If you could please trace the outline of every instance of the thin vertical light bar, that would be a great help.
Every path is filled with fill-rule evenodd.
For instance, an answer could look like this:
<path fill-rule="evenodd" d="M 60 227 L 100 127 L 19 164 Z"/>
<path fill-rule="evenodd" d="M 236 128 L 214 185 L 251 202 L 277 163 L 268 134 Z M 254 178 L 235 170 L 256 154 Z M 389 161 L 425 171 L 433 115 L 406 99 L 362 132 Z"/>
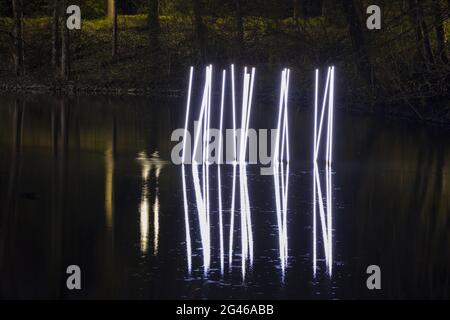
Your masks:
<path fill-rule="evenodd" d="M 185 227 L 186 249 L 187 253 L 188 271 L 189 275 L 191 274 L 192 266 L 192 254 L 191 241 L 190 232 L 189 215 L 189 211 L 187 198 L 187 194 L 185 176 L 185 167 L 183 163 L 182 166 L 182 173 L 183 195 L 184 211 Z"/>
<path fill-rule="evenodd" d="M 191 94 L 192 88 L 193 70 L 193 66 L 190 67 L 190 72 L 188 90 L 188 94 L 186 110 L 185 122 L 185 126 L 183 142 L 182 164 L 185 164 L 185 153 L 186 153 L 185 149 L 186 145 L 187 129 L 189 116 L 190 108 Z M 192 158 L 192 154 L 191 157 Z M 192 159 L 191 160 L 192 163 Z"/>
<path fill-rule="evenodd" d="M 227 71 L 223 70 L 222 85 L 221 99 L 220 116 L 219 139 L 218 165 L 217 170 L 218 168 L 218 184 L 219 216 L 220 250 L 220 257 L 221 273 L 223 276 L 224 266 L 224 254 L 223 231 L 222 202 L 221 181 L 221 172 L 220 172 L 222 153 L 222 136 L 223 120 L 224 98 L 225 90 L 226 76 L 226 72 Z"/>
<path fill-rule="evenodd" d="M 314 169 L 313 176 L 313 272 L 314 276 L 316 275 L 317 259 L 316 247 L 316 243 L 317 239 L 316 238 L 316 181 L 315 174 L 316 156 L 315 152 L 317 136 L 317 118 L 318 96 L 319 72 L 317 68 L 315 71 L 315 88 L 314 111 L 314 133 L 313 156 L 313 171 Z"/>
<path fill-rule="evenodd" d="M 284 94 L 283 96 L 285 85 L 285 70 L 282 71 L 281 79 L 282 77 L 281 84 L 280 93 L 279 108 L 279 112 L 277 125 L 276 142 L 274 154 L 274 162 L 277 163 L 279 162 L 279 148 L 280 140 L 279 142 L 280 136 L 280 130 L 282 111 L 283 106 Z"/>
<path fill-rule="evenodd" d="M 245 181 L 244 185 L 245 191 L 246 211 L 247 226 L 248 238 L 248 242 L 250 258 L 250 263 L 253 264 L 253 236 L 251 220 L 251 216 L 249 198 L 248 185 L 247 180 L 246 169 L 244 166 L 244 175 Z M 247 112 L 245 128 L 244 156 L 244 161 L 246 157 L 247 144 L 249 139 L 248 137 L 249 123 L 252 103 L 253 89 L 256 69 L 253 66 L 250 81 L 249 94 L 247 106 Z M 245 166 L 245 161 L 243 165 Z"/>
<path fill-rule="evenodd" d="M 231 71 L 232 89 L 232 107 L 233 127 L 233 143 L 234 161 L 238 160 L 237 159 L 236 140 L 236 123 L 235 104 L 235 81 L 234 66 L 232 63 L 231 67 Z"/>
<path fill-rule="evenodd" d="M 235 199 L 236 172 L 237 153 L 236 142 L 236 127 L 235 104 L 235 85 L 234 70 L 234 66 L 232 63 L 231 68 L 232 90 L 232 103 L 233 125 L 233 148 L 234 152 L 233 171 L 233 176 L 232 195 L 230 215 L 230 226 L 229 249 L 229 265 L 230 271 L 232 267 L 233 249 L 234 224 Z"/>
<path fill-rule="evenodd" d="M 211 64 L 210 67 L 210 76 L 208 96 L 208 102 L 207 123 L 206 146 L 207 150 L 206 155 L 206 211 L 206 218 L 208 226 L 207 231 L 208 242 L 209 240 L 210 242 L 210 227 L 209 229 L 210 223 L 210 198 L 209 175 L 209 153 L 210 131 L 210 124 L 211 106 L 211 102 L 212 80 L 212 71 L 213 69 Z"/>
<path fill-rule="evenodd" d="M 332 155 L 333 133 L 333 123 L 334 101 L 334 66 L 332 66 L 331 71 L 330 95 L 329 102 L 329 109 L 330 117 L 329 115 L 330 123 L 330 128 L 329 126 L 330 134 L 329 150 L 328 159 L 329 191 L 328 200 L 329 198 L 328 207 L 328 219 L 327 226 L 328 224 L 329 255 L 330 259 L 329 268 L 329 274 L 332 274 L 333 257 L 332 252 L 333 252 L 332 235 L 332 176 L 331 171 Z"/>
<path fill-rule="evenodd" d="M 245 133 L 246 135 L 245 128 L 245 123 L 246 119 L 248 102 L 249 76 L 247 73 L 247 67 L 245 67 L 244 75 L 243 96 L 242 103 L 241 124 L 240 148 L 239 163 L 245 162 L 244 143 Z"/>
<path fill-rule="evenodd" d="M 253 66 L 251 76 L 251 80 L 249 92 L 248 104 L 246 121 L 245 128 L 245 134 L 244 153 L 244 160 L 246 156 L 247 145 L 248 139 L 249 123 L 251 111 L 252 102 L 253 90 L 255 76 L 255 72 L 256 70 Z"/>
<path fill-rule="evenodd" d="M 198 143 L 200 137 L 200 133 L 202 130 L 203 120 L 206 106 L 207 102 L 208 84 L 208 77 L 209 72 L 207 66 L 205 73 L 205 81 L 203 95 L 201 104 L 201 108 L 198 123 L 198 129 L 195 133 L 194 146 L 192 158 L 193 158 L 192 164 L 197 163 L 196 159 L 195 161 L 195 156 L 197 151 Z M 203 160 L 203 156 L 202 154 L 202 158 Z M 202 152 L 204 151 L 203 149 Z"/>
<path fill-rule="evenodd" d="M 334 86 L 335 74 L 335 70 L 334 66 L 332 66 L 331 79 L 330 96 L 330 100 L 329 107 L 331 115 L 330 118 L 330 144 L 329 148 L 330 148 L 328 161 L 331 166 L 332 160 L 333 138 L 333 130 L 334 118 L 333 120 L 334 114 Z"/>
<path fill-rule="evenodd" d="M 290 161 L 289 148 L 289 140 L 288 131 L 289 133 L 288 124 L 288 103 L 289 87 L 290 69 L 285 69 L 286 71 L 286 75 L 285 73 L 286 79 L 285 83 L 284 100 L 284 105 L 283 109 L 284 117 L 282 141 L 281 160 L 283 163 L 284 159 L 284 149 L 286 146 L 286 159 L 288 163 Z"/>
<path fill-rule="evenodd" d="M 318 154 L 319 149 L 321 140 L 321 136 L 323 121 L 324 116 L 325 112 L 326 99 L 328 95 L 329 79 L 330 81 L 331 68 L 328 68 L 325 90 L 323 99 L 321 115 L 318 133 L 317 136 L 317 143 L 315 153 L 315 160 L 317 160 Z"/>

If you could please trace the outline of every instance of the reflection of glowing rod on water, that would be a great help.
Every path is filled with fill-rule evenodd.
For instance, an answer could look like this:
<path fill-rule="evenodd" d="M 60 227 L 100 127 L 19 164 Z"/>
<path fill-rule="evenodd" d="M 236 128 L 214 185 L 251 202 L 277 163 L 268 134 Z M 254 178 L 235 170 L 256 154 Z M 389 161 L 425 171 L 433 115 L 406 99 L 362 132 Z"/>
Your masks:
<path fill-rule="evenodd" d="M 182 174 L 183 194 L 184 210 L 185 228 L 186 246 L 187 256 L 188 268 L 188 272 L 190 275 L 192 268 L 192 256 L 191 239 L 190 235 L 189 216 L 189 211 L 188 206 L 187 195 L 185 173 L 185 167 L 183 163 L 182 166 Z"/>

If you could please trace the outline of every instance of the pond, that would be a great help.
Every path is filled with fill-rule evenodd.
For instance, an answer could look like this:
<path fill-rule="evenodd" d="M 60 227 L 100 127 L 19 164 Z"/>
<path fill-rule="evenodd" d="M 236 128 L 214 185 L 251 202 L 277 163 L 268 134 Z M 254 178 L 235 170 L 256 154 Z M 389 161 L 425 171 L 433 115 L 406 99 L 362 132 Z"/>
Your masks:
<path fill-rule="evenodd" d="M 170 139 L 173 129 L 184 127 L 185 103 L 183 98 L 162 99 L 141 97 L 122 97 L 23 95 L 1 94 L 0 100 L 0 298 L 76 299 L 80 298 L 145 299 L 351 299 L 448 298 L 450 282 L 450 132 L 442 129 L 335 110 L 333 160 L 331 168 L 320 162 L 315 175 L 311 152 L 313 143 L 313 111 L 295 102 L 290 104 L 289 138 L 291 159 L 284 172 L 286 208 L 280 215 L 287 219 L 281 224 L 274 176 L 260 174 L 260 165 L 250 164 L 241 169 L 229 164 L 209 165 L 209 214 L 207 218 L 201 214 L 197 182 L 202 180 L 203 166 L 176 165 L 171 162 L 171 150 L 176 143 Z M 256 100 L 250 121 L 253 128 L 276 128 L 277 101 Z M 81 270 L 81 290 L 68 290 L 66 267 L 77 264 Z M 368 290 L 366 268 L 375 264 L 381 269 L 381 290 Z M 323 201 L 327 227 L 323 229 L 319 200 Z M 321 184 L 323 197 L 314 197 L 316 184 Z M 233 179 L 235 179 L 235 210 L 232 214 Z M 242 210 L 241 199 L 248 199 L 248 210 Z M 226 127 L 230 127 L 230 112 L 225 117 Z"/>

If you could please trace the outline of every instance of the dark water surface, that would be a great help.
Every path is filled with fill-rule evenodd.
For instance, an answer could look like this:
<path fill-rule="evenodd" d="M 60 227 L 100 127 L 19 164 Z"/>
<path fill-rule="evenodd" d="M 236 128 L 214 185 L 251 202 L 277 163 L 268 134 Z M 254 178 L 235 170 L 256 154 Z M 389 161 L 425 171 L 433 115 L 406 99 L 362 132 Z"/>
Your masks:
<path fill-rule="evenodd" d="M 450 131 L 335 111 L 334 162 L 329 176 L 325 165 L 319 164 L 318 171 L 325 202 L 332 210 L 332 236 L 328 242 L 324 241 L 319 217 L 317 221 L 317 269 L 314 277 L 313 246 L 313 214 L 312 111 L 291 106 L 290 133 L 291 161 L 289 171 L 285 235 L 280 231 L 275 198 L 274 176 L 260 176 L 260 165 L 248 165 L 245 172 L 250 206 L 251 239 L 242 237 L 240 198 L 244 198 L 238 182 L 236 188 L 236 208 L 233 232 L 232 263 L 229 265 L 230 209 L 233 174 L 233 165 L 221 165 L 223 222 L 220 229 L 216 164 L 210 166 L 210 218 L 206 228 L 199 213 L 192 166 L 186 165 L 183 184 L 182 167 L 171 164 L 170 152 L 175 143 L 170 141 L 171 131 L 184 125 L 184 101 L 135 98 L 76 97 L 68 98 L 33 95 L 22 97 L 2 95 L 0 101 L 0 298 L 151 298 L 273 298 L 277 299 L 372 298 L 448 298 L 450 285 Z M 276 102 L 255 102 L 250 126 L 256 128 L 274 128 Z M 79 265 L 82 272 L 82 291 L 66 290 L 66 267 L 73 264 Z M 366 268 L 373 263 L 381 268 L 381 290 L 371 291 L 366 288 Z M 252 249 L 253 256 L 241 256 L 245 245 Z M 328 265 L 323 252 L 329 247 L 333 248 Z M 222 270 L 220 243 L 220 234 L 224 237 Z M 326 194 L 326 180 L 332 176 L 330 192 Z M 187 216 L 183 196 L 185 191 L 187 202 Z"/>

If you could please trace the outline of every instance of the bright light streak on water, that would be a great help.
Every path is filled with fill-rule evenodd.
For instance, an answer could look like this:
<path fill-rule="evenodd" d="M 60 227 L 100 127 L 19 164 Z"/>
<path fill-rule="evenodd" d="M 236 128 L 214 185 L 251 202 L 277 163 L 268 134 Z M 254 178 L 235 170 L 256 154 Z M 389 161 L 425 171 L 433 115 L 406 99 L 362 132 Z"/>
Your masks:
<path fill-rule="evenodd" d="M 153 211 L 153 254 L 157 256 L 159 245 L 159 232 L 160 228 L 159 223 L 160 210 L 159 191 L 159 180 L 162 168 L 167 163 L 159 158 L 158 152 L 154 152 L 149 159 L 145 153 L 146 152 L 139 152 L 137 159 L 141 166 L 142 189 L 141 194 L 141 198 L 139 206 L 140 222 L 140 243 L 141 253 L 145 255 L 148 251 L 150 227 L 150 211 Z M 155 173 L 155 196 L 153 204 L 151 204 L 150 200 L 149 177 L 153 169 Z"/>
<path fill-rule="evenodd" d="M 199 173 L 197 165 L 192 165 L 192 172 L 194 185 L 194 189 L 197 209 L 200 232 L 201 241 L 203 256 L 204 274 L 206 275 L 209 270 L 210 264 L 210 244 L 208 235 L 210 227 L 206 218 L 206 211 L 204 198 L 202 196 L 200 184 Z"/>
<path fill-rule="evenodd" d="M 155 196 L 155 200 L 153 205 L 154 221 L 154 255 L 158 255 L 159 241 L 159 229 L 160 231 L 159 222 L 160 207 L 159 198 L 159 178 L 161 170 L 161 166 L 160 165 L 156 165 L 156 170 L 155 175 L 156 181 Z"/>
<path fill-rule="evenodd" d="M 138 159 L 141 163 L 142 167 L 141 171 L 142 183 L 142 188 L 140 206 L 139 212 L 140 214 L 140 246 L 142 254 L 146 254 L 148 249 L 149 235 L 149 204 L 148 179 L 151 169 L 151 165 L 146 159 L 145 153 L 141 152 Z"/>
<path fill-rule="evenodd" d="M 185 228 L 186 248 L 187 256 L 188 272 L 190 276 L 192 269 L 192 251 L 191 238 L 190 231 L 189 214 L 189 210 L 187 198 L 186 182 L 185 171 L 185 166 L 183 163 L 182 168 L 182 182 L 183 194 L 184 212 Z"/>

